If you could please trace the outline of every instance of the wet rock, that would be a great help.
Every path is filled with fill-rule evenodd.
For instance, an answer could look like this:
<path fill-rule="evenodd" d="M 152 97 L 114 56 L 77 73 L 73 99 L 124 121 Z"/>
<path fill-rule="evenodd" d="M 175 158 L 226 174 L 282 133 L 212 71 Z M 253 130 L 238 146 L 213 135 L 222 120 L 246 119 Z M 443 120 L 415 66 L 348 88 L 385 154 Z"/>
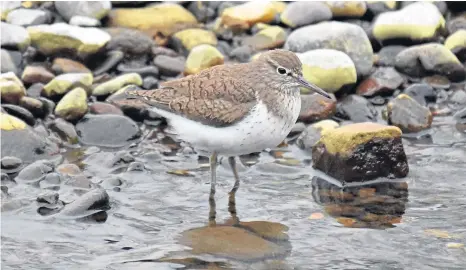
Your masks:
<path fill-rule="evenodd" d="M 109 203 L 109 197 L 107 193 L 104 189 L 100 188 L 95 189 L 91 190 L 81 196 L 74 201 L 66 205 L 64 209 L 60 213 L 60 215 L 69 216 L 73 217 L 80 218 L 87 215 L 91 215 L 99 210 L 107 210 L 110 208 Z"/>
<path fill-rule="evenodd" d="M 251 59 L 252 54 L 253 56 L 254 51 L 252 47 L 248 45 L 242 45 L 244 46 L 240 46 L 232 50 L 229 55 L 230 57 L 231 58 L 243 63 L 249 62 Z"/>
<path fill-rule="evenodd" d="M 6 157 L 2 157 L 0 162 L 1 164 L 1 168 L 2 172 L 9 174 L 13 174 L 17 172 L 21 169 L 22 164 L 23 164 L 21 159 L 17 158 L 18 157 L 4 156 Z"/>
<path fill-rule="evenodd" d="M 18 104 L 19 100 L 26 94 L 26 91 L 23 84 L 16 75 L 12 72 L 7 72 L 9 73 L 4 73 L 0 75 L 0 77 L 1 101 L 9 103 Z"/>
<path fill-rule="evenodd" d="M 54 2 L 55 8 L 62 17 L 68 22 L 72 17 L 77 15 L 84 16 L 97 19 L 99 20 L 103 18 L 107 15 L 110 10 L 112 6 L 111 1 L 96 1 L 82 2 L 62 1 Z"/>
<path fill-rule="evenodd" d="M 42 180 L 45 179 L 46 175 L 54 170 L 54 164 L 49 161 L 43 160 L 39 160 L 34 162 L 27 166 L 19 172 L 18 176 L 14 179 L 18 182 L 20 182 L 32 184 L 37 183 Z"/>
<path fill-rule="evenodd" d="M 332 120 L 323 120 L 311 125 L 307 126 L 306 128 L 300 135 L 297 139 L 296 143 L 301 149 L 308 150 L 312 149 L 312 146 L 316 144 L 319 140 L 320 139 L 322 134 L 328 131 L 328 130 L 337 128 L 339 125 L 338 123 Z"/>
<path fill-rule="evenodd" d="M 393 45 L 391 46 L 385 46 L 378 52 L 375 64 L 379 66 L 395 66 L 396 62 L 396 57 L 399 53 L 405 49 L 406 49 L 406 46 L 397 45 Z"/>
<path fill-rule="evenodd" d="M 330 100 L 318 94 L 314 93 L 314 94 L 305 95 L 301 95 L 301 109 L 300 114 L 298 120 L 307 123 L 317 121 L 331 117 L 335 112 L 336 104 L 336 100 Z"/>
<path fill-rule="evenodd" d="M 353 122 L 377 122 L 377 112 L 374 107 L 366 98 L 356 95 L 349 95 L 342 99 L 337 105 L 336 112 L 336 116 L 343 119 L 347 120 L 351 120 Z"/>
<path fill-rule="evenodd" d="M 72 89 L 78 87 L 82 87 L 86 89 L 90 88 L 93 82 L 93 78 L 92 74 L 88 73 L 66 73 L 68 74 L 63 74 L 56 77 L 46 85 L 44 86 L 43 90 L 43 94 L 47 97 L 52 97 L 61 95 L 65 94 Z"/>
<path fill-rule="evenodd" d="M 158 87 L 159 83 L 158 79 L 152 76 L 148 76 L 143 79 L 143 88 L 146 89 L 154 89 Z"/>
<path fill-rule="evenodd" d="M 213 2 L 190 2 L 188 9 L 196 18 L 199 22 L 206 22 L 211 20 L 215 18 L 216 12 L 216 7 L 212 6 L 211 3 Z"/>
<path fill-rule="evenodd" d="M 323 22 L 313 25 L 306 26 L 295 30 L 290 34 L 285 44 L 284 48 L 292 51 L 301 53 L 316 49 L 332 49 L 344 52 L 350 57 L 355 64 L 358 76 L 368 75 L 371 70 L 373 62 L 373 51 L 369 39 L 363 29 L 359 26 L 348 23 L 334 21 L 330 22 Z"/>
<path fill-rule="evenodd" d="M 41 83 L 45 84 L 51 81 L 55 76 L 54 74 L 53 74 L 44 67 L 42 66 L 34 66 L 28 65 L 24 70 L 22 75 L 21 78 L 24 83 L 28 84 Z"/>
<path fill-rule="evenodd" d="M 321 2 L 310 2 L 305 1 L 301 2 L 294 2 L 287 5 L 285 10 L 281 14 L 280 18 L 282 23 L 283 23 L 290 27 L 295 28 L 319 22 L 329 20 L 332 18 L 332 13 L 329 7 L 325 4 Z"/>
<path fill-rule="evenodd" d="M 439 75 L 431 75 L 433 76 L 428 76 L 423 78 L 421 83 L 425 83 L 429 85 L 435 89 L 450 89 L 451 85 L 451 83 L 449 79 L 445 76 Z"/>
<path fill-rule="evenodd" d="M 387 106 L 388 122 L 391 126 L 392 125 L 399 127 L 402 131 L 406 133 L 417 132 L 426 129 L 430 128 L 432 121 L 432 114 L 429 109 L 421 105 L 409 96 L 405 94 L 400 94 L 394 99 L 389 102 Z"/>
<path fill-rule="evenodd" d="M 366 13 L 367 7 L 365 2 L 361 1 L 327 1 L 326 3 L 329 7 L 332 13 L 333 17 L 361 17 Z"/>
<path fill-rule="evenodd" d="M 399 53 L 396 57 L 396 69 L 412 77 L 422 77 L 434 74 L 446 76 L 449 80 L 454 82 L 463 81 L 466 77 L 466 72 L 463 66 L 454 54 L 443 45 L 434 43 L 429 43 L 408 48 Z"/>
<path fill-rule="evenodd" d="M 66 120 L 73 121 L 79 120 L 81 118 L 86 114 L 88 109 L 87 100 L 87 95 L 86 91 L 82 88 L 79 87 L 74 89 L 68 93 L 60 100 L 55 109 L 55 114 L 60 117 Z"/>
<path fill-rule="evenodd" d="M 357 80 L 356 68 L 350 57 L 343 52 L 331 49 L 315 49 L 298 55 L 302 63 L 303 73 L 304 78 L 315 84 L 330 93 L 334 93 L 341 89 L 344 86 L 354 84 Z"/>
<path fill-rule="evenodd" d="M 78 141 L 78 136 L 76 131 L 74 125 L 61 118 L 55 118 L 48 126 L 51 131 L 55 132 L 62 140 L 72 144 L 76 144 Z"/>
<path fill-rule="evenodd" d="M 31 41 L 30 36 L 24 27 L 19 26 L 7 23 L 1 22 L 0 25 L 0 32 L 2 33 L 1 42 L 1 47 L 4 49 L 12 49 L 21 51 L 25 51 L 28 46 L 30 45 Z"/>
<path fill-rule="evenodd" d="M 286 42 L 287 34 L 283 28 L 278 26 L 271 26 L 261 30 L 253 36 L 245 40 L 243 43 L 250 46 L 257 50 L 271 49 L 281 47 Z"/>
<path fill-rule="evenodd" d="M 111 38 L 109 34 L 97 28 L 86 28 L 70 25 L 63 23 L 57 23 L 49 25 L 43 25 L 31 26 L 27 28 L 31 39 L 31 45 L 44 55 L 54 55 L 66 53 L 67 54 L 72 53 L 81 58 L 85 58 L 102 50 Z"/>
<path fill-rule="evenodd" d="M 437 99 L 437 95 L 436 95 L 433 87 L 427 84 L 423 83 L 416 83 L 409 86 L 405 89 L 404 93 L 411 97 L 424 107 L 428 103 L 426 102 L 431 102 L 435 103 Z"/>
<path fill-rule="evenodd" d="M 457 90 L 452 94 L 450 98 L 450 102 L 455 104 L 466 105 L 466 91 L 461 90 Z"/>
<path fill-rule="evenodd" d="M 76 15 L 72 17 L 69 22 L 70 25 L 86 27 L 97 27 L 101 26 L 101 22 L 98 20 L 94 18 L 86 17 L 88 16 L 82 16 Z"/>
<path fill-rule="evenodd" d="M 358 95 L 367 96 L 382 95 L 391 94 L 399 87 L 404 83 L 405 79 L 392 67 L 378 67 L 375 71 L 371 76 L 360 83 L 357 88 L 356 92 Z"/>
<path fill-rule="evenodd" d="M 94 76 L 98 76 L 103 74 L 107 72 L 116 66 L 124 57 L 124 53 L 120 51 L 116 50 L 117 51 L 111 51 L 107 53 L 107 57 L 104 62 L 103 62 L 93 71 Z"/>
<path fill-rule="evenodd" d="M 214 33 L 208 30 L 192 28 L 193 29 L 187 29 L 180 31 L 176 33 L 172 36 L 172 41 L 177 51 L 185 53 L 191 51 L 195 47 L 199 45 L 206 44 L 214 46 L 218 45 L 217 44 L 217 39 Z"/>
<path fill-rule="evenodd" d="M 318 143 L 313 147 L 312 154 L 313 168 L 318 169 L 342 182 L 361 182 L 371 180 L 380 177 L 390 177 L 401 178 L 407 176 L 409 169 L 401 138 L 402 131 L 398 128 L 393 126 L 386 126 L 374 123 L 367 122 L 346 125 L 335 129 L 331 129 L 324 133 Z"/>
<path fill-rule="evenodd" d="M 149 34 L 149 36 L 154 37 L 160 33 L 164 36 L 168 36 L 180 30 L 197 26 L 197 20 L 190 12 L 180 5 L 172 3 L 164 3 L 140 8 L 122 8 L 112 9 L 109 14 L 109 25 L 114 27 L 135 28 Z"/>
<path fill-rule="evenodd" d="M 460 61 L 466 61 L 466 29 L 462 29 L 455 32 L 451 35 L 445 40 L 445 47 L 450 50 L 457 56 Z"/>
<path fill-rule="evenodd" d="M 111 39 L 106 46 L 107 50 L 118 50 L 123 52 L 126 54 L 135 54 L 133 55 L 147 54 L 151 53 L 151 49 L 156 46 L 154 42 L 148 35 L 141 31 L 133 29 L 117 28 L 108 28 L 104 30 L 111 35 Z"/>
<path fill-rule="evenodd" d="M 123 115 L 123 112 L 117 107 L 111 104 L 102 102 L 96 102 L 90 105 L 90 112 L 94 114 L 108 114 Z"/>
<path fill-rule="evenodd" d="M 26 122 L 29 126 L 34 126 L 36 122 L 34 117 L 31 112 L 30 112 L 26 109 L 16 105 L 8 104 L 3 104 L 2 107 L 7 113 L 20 119 Z"/>
<path fill-rule="evenodd" d="M 17 8 L 21 7 L 22 1 L 3 1 L 0 6 L 1 20 L 6 20 L 8 13 Z"/>
<path fill-rule="evenodd" d="M 56 169 L 56 171 L 63 175 L 68 176 L 74 176 L 81 175 L 82 173 L 81 169 L 75 164 L 69 163 L 65 163 L 67 164 L 60 164 Z"/>
<path fill-rule="evenodd" d="M 415 41 L 430 39 L 435 38 L 438 30 L 443 27 L 444 22 L 444 18 L 435 5 L 429 2 L 418 2 L 409 5 L 400 10 L 382 13 L 374 20 L 373 33 L 374 37 L 380 41 L 383 41 L 391 39 L 409 39 Z"/>
<path fill-rule="evenodd" d="M 221 23 L 229 28 L 238 29 L 247 29 L 251 28 L 255 24 L 261 22 L 265 23 L 269 23 L 275 19 L 277 12 L 274 6 L 271 2 L 263 1 L 250 1 L 242 4 L 227 8 L 221 13 Z"/>
<path fill-rule="evenodd" d="M 178 56 L 178 53 L 175 51 L 169 48 L 163 47 L 152 47 L 151 52 L 154 57 L 160 55 L 164 55 L 172 57 L 174 57 Z"/>
<path fill-rule="evenodd" d="M 51 15 L 47 12 L 43 10 L 37 9 L 28 9 L 20 8 L 22 9 L 17 9 L 10 12 L 7 17 L 6 21 L 11 24 L 23 26 L 27 26 L 43 24 L 48 24 L 51 20 Z"/>
<path fill-rule="evenodd" d="M 73 60 L 64 58 L 56 58 L 53 60 L 52 69 L 55 74 L 70 73 L 91 73 L 91 71 L 84 65 L 83 64 Z"/>
<path fill-rule="evenodd" d="M 139 74 L 135 73 L 129 73 L 127 74 L 121 75 L 113 79 L 103 83 L 95 87 L 92 92 L 92 95 L 97 96 L 102 96 L 112 94 L 116 92 L 125 86 L 130 85 L 134 85 L 141 86 L 143 82 L 141 77 Z"/>
<path fill-rule="evenodd" d="M 464 108 L 461 110 L 456 112 L 453 116 L 453 117 L 458 123 L 462 124 L 466 124 L 466 108 Z"/>
<path fill-rule="evenodd" d="M 161 75 L 168 76 L 176 76 L 183 72 L 184 71 L 185 61 L 183 58 L 166 56 L 167 55 L 157 55 L 154 59 L 154 63 L 156 67 L 158 67 Z"/>
<path fill-rule="evenodd" d="M 185 65 L 184 74 L 188 75 L 195 74 L 203 70 L 211 67 L 216 65 L 220 65 L 224 63 L 224 56 L 214 47 L 210 45 L 199 45 L 192 49 L 187 58 Z"/>
<path fill-rule="evenodd" d="M 22 60 L 22 56 L 20 52 L 15 51 L 11 51 L 5 50 L 2 47 L 1 52 L 1 73 L 13 72 L 14 74 L 19 75 L 19 68 L 21 64 Z"/>
<path fill-rule="evenodd" d="M 145 167 L 143 163 L 141 162 L 133 162 L 130 164 L 129 165 L 127 170 L 128 172 L 133 171 L 144 171 L 145 169 Z"/>
<path fill-rule="evenodd" d="M 129 118 L 124 116 L 114 115 L 87 115 L 75 126 L 82 144 L 106 147 L 121 147 L 130 143 L 140 136 L 140 130 L 136 123 Z M 107 130 L 112 130 L 111 135 Z"/>

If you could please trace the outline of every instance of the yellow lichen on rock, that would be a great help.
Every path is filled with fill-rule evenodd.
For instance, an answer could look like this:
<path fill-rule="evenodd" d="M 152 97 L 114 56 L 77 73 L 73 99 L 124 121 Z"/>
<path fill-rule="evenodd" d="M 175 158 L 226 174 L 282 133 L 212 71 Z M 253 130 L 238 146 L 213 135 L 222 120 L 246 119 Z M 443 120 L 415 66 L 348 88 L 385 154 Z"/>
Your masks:
<path fill-rule="evenodd" d="M 135 85 L 140 86 L 144 83 L 141 77 L 138 73 L 127 73 L 129 74 L 124 74 L 117 77 L 101 84 L 95 87 L 93 91 L 92 90 L 92 95 L 99 96 L 111 94 L 116 92 L 126 85 Z"/>
<path fill-rule="evenodd" d="M 20 79 L 12 72 L 8 72 L 0 75 L 0 85 L 1 99 L 9 103 L 17 104 L 18 102 L 21 98 L 22 97 L 26 95 L 26 91 L 24 86 Z"/>
<path fill-rule="evenodd" d="M 222 24 L 232 28 L 249 29 L 253 25 L 259 22 L 268 23 L 272 21 L 277 13 L 276 7 L 272 2 L 266 1 L 251 1 L 246 3 L 228 8 L 224 10 L 221 16 Z"/>
<path fill-rule="evenodd" d="M 67 74 L 63 74 L 56 77 L 46 85 L 44 87 L 43 92 L 45 96 L 50 97 L 54 95 L 60 95 L 64 94 L 71 89 L 75 87 L 82 86 L 87 88 L 91 86 L 93 82 L 93 75 L 90 73 L 69 73 Z"/>
<path fill-rule="evenodd" d="M 269 49 L 280 47 L 285 43 L 287 35 L 285 31 L 282 27 L 276 26 L 269 26 L 260 31 L 253 36 L 245 40 L 245 44 L 246 44 L 258 50 Z"/>
<path fill-rule="evenodd" d="M 2 131 L 21 130 L 25 129 L 27 126 L 25 122 L 21 120 L 20 119 L 8 114 L 0 112 L 0 123 L 1 129 Z"/>
<path fill-rule="evenodd" d="M 363 1 L 327 1 L 326 3 L 329 7 L 331 10 L 334 17 L 344 16 L 345 17 L 359 17 L 363 16 L 366 12 L 367 8 L 366 3 Z"/>
<path fill-rule="evenodd" d="M 271 3 L 276 12 L 280 14 L 286 9 L 287 5 L 288 4 L 282 1 L 272 1 Z"/>
<path fill-rule="evenodd" d="M 327 151 L 332 154 L 339 154 L 346 157 L 354 148 L 375 138 L 384 138 L 386 139 L 400 137 L 402 133 L 400 128 L 393 126 L 387 126 L 380 124 L 369 122 L 365 122 L 363 123 L 358 123 L 346 125 L 335 129 L 332 129 L 322 134 L 322 136 L 318 143 L 324 144 Z"/>
<path fill-rule="evenodd" d="M 185 72 L 184 70 L 185 75 L 195 74 L 203 70 L 213 66 L 223 64 L 224 62 L 224 57 L 218 50 L 218 49 L 210 45 L 204 44 L 193 48 L 187 58 L 185 66 Z"/>
<path fill-rule="evenodd" d="M 172 37 L 180 41 L 184 48 L 189 51 L 193 48 L 199 45 L 203 44 L 207 44 L 215 46 L 217 45 L 217 40 L 216 35 L 212 32 L 207 30 L 201 29 L 191 28 L 193 29 L 188 29 L 180 31 L 174 34 Z"/>
<path fill-rule="evenodd" d="M 87 100 L 87 95 L 86 91 L 82 88 L 79 87 L 74 89 L 65 95 L 60 101 L 57 105 L 55 109 L 55 114 L 58 116 L 67 120 L 75 120 L 80 118 L 86 113 L 88 109 Z"/>
<path fill-rule="evenodd" d="M 447 49 L 452 50 L 466 48 L 466 30 L 464 29 L 462 29 L 457 31 L 451 35 L 446 39 L 444 44 Z"/>
<path fill-rule="evenodd" d="M 320 131 L 321 134 L 323 134 L 329 131 L 339 127 L 339 125 L 336 121 L 327 119 L 326 120 L 322 120 L 314 124 L 312 124 L 312 128 L 313 127 Z"/>

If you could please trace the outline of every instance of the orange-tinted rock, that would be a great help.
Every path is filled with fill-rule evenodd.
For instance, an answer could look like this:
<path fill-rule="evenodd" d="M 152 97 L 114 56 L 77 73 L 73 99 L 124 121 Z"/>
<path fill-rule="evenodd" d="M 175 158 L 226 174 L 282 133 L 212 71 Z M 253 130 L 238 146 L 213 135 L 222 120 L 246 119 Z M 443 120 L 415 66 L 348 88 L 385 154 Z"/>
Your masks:
<path fill-rule="evenodd" d="M 330 100 L 318 94 L 312 94 L 310 95 L 301 95 L 301 111 L 298 120 L 306 123 L 313 122 L 325 119 L 331 117 L 335 113 L 336 107 L 336 100 Z"/>

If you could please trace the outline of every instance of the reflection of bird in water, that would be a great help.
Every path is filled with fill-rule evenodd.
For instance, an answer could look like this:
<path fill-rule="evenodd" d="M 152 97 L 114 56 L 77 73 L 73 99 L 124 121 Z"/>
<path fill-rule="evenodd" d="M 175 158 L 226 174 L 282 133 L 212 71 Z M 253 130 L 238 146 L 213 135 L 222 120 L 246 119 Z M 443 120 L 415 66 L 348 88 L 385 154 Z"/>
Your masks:
<path fill-rule="evenodd" d="M 394 224 L 400 223 L 402 216 L 405 212 L 406 206 L 408 199 L 408 186 L 406 182 L 384 182 L 362 183 L 359 185 L 353 185 L 340 187 L 318 177 L 312 178 L 312 195 L 315 201 L 324 206 L 325 211 L 346 227 L 359 228 L 367 228 L 382 229 L 394 227 Z"/>

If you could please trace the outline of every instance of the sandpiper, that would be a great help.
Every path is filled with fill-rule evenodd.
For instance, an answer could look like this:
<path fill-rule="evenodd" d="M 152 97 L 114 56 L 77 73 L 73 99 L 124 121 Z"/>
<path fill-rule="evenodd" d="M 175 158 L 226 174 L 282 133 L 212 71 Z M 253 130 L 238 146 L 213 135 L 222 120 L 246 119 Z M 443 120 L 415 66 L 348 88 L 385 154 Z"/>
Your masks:
<path fill-rule="evenodd" d="M 169 133 L 178 139 L 190 144 L 193 149 L 201 155 L 210 156 L 211 178 L 211 200 L 215 193 L 217 157 L 222 156 L 227 157 L 235 178 L 235 192 L 239 185 L 239 180 L 235 163 L 235 156 L 258 152 L 268 148 L 276 147 L 286 138 L 299 116 L 301 105 L 300 88 L 305 87 L 331 99 L 325 91 L 305 80 L 302 74 L 302 64 L 295 53 L 285 50 L 277 49 L 262 53 L 257 60 L 247 63 L 218 65 L 202 71 L 196 74 L 163 83 L 159 89 L 153 90 L 133 90 L 125 92 L 128 97 L 139 98 L 148 104 L 160 115 L 166 119 L 170 129 Z"/>

